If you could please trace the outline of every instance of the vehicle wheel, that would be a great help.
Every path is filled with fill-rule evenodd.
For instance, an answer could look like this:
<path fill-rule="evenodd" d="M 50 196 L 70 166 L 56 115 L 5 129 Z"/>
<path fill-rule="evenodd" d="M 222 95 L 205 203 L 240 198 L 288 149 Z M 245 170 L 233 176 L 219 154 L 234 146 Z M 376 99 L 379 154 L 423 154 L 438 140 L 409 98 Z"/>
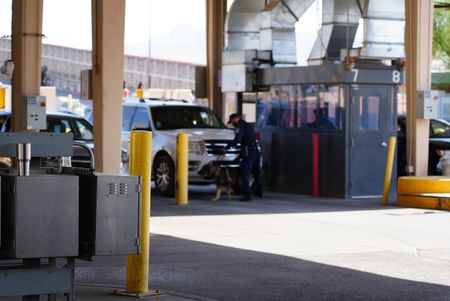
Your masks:
<path fill-rule="evenodd" d="M 154 164 L 154 178 L 156 190 L 158 194 L 171 197 L 174 196 L 175 178 L 174 165 L 172 161 L 168 156 L 164 155 L 157 158 Z"/>

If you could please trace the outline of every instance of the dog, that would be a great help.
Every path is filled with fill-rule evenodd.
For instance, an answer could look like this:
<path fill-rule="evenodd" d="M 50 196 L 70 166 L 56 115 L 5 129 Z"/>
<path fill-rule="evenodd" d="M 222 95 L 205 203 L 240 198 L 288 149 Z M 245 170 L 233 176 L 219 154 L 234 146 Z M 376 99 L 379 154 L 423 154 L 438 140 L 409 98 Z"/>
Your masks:
<path fill-rule="evenodd" d="M 212 201 L 216 201 L 220 200 L 222 191 L 222 187 L 225 186 L 226 188 L 227 199 L 231 201 L 233 190 L 233 184 L 237 183 L 239 176 L 238 172 L 236 168 L 230 168 L 222 166 L 218 161 L 212 161 L 202 167 L 198 173 L 201 176 L 206 179 L 213 179 L 216 185 L 216 190 L 215 197 L 210 200 Z"/>

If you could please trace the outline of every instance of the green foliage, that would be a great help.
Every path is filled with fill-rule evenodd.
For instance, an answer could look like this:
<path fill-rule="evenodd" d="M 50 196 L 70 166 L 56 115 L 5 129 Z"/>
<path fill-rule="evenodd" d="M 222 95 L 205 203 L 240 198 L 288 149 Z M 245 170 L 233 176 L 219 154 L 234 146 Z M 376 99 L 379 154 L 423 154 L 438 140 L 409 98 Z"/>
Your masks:
<path fill-rule="evenodd" d="M 442 60 L 447 63 L 448 67 L 450 67 L 450 10 L 442 8 L 436 8 L 434 12 L 433 29 L 433 53 L 434 57 Z M 450 3 L 450 0 L 440 0 L 439 3 Z"/>

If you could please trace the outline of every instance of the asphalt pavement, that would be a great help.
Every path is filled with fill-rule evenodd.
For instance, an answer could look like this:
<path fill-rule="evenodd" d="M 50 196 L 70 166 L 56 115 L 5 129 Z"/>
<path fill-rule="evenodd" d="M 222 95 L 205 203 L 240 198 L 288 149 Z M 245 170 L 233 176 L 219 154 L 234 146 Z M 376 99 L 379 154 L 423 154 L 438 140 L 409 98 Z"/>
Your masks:
<path fill-rule="evenodd" d="M 380 200 L 347 200 L 323 198 L 316 199 L 306 196 L 268 192 L 263 199 L 256 199 L 250 202 L 239 202 L 237 197 L 231 201 L 223 200 L 216 202 L 209 201 L 215 191 L 213 187 L 190 189 L 189 206 L 176 206 L 173 199 L 152 196 L 150 255 L 150 288 L 160 293 L 145 299 L 168 301 L 201 300 L 308 300 L 345 300 L 408 300 L 450 300 L 450 217 L 449 212 L 382 206 Z M 125 256 L 94 258 L 94 262 L 76 261 L 76 300 L 129 300 L 130 298 L 113 295 L 112 291 L 123 289 L 125 284 Z"/>

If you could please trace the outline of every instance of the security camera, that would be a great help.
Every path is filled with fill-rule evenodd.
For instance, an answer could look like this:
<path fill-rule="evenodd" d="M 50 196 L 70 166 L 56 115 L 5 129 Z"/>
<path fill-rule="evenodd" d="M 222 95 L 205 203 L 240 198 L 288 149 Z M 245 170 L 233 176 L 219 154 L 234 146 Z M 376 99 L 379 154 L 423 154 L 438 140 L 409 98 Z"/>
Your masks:
<path fill-rule="evenodd" d="M 14 68 L 14 63 L 12 60 L 8 60 L 3 63 L 3 64 L 0 68 L 0 72 L 1 74 L 7 76 L 5 77 L 11 78 L 13 74 Z"/>

